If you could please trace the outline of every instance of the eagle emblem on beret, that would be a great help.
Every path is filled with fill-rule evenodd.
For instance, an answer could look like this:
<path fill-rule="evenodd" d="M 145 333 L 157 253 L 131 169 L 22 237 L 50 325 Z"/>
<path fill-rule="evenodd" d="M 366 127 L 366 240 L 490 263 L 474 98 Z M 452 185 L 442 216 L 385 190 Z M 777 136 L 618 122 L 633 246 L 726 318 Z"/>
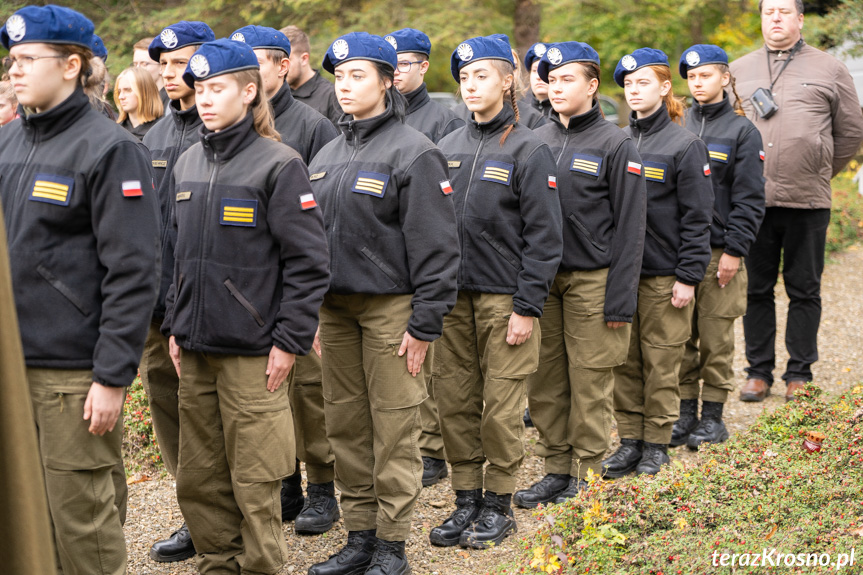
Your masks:
<path fill-rule="evenodd" d="M 391 35 L 387 35 L 384 39 L 385 40 L 395 49 L 397 50 L 398 48 L 396 39 Z"/>
<path fill-rule="evenodd" d="M 631 55 L 625 55 L 621 60 L 621 64 L 623 68 L 630 71 L 634 70 L 637 66 L 637 62 L 635 58 Z"/>
<path fill-rule="evenodd" d="M 473 50 L 471 46 L 466 43 L 461 43 L 457 48 L 457 55 L 461 60 L 466 62 L 471 60 L 473 57 Z"/>
<path fill-rule="evenodd" d="M 201 54 L 196 54 L 189 60 L 189 65 L 194 75 L 199 78 L 204 78 L 209 74 L 210 70 L 209 62 L 205 56 Z"/>
<path fill-rule="evenodd" d="M 231 40 L 245 43 L 245 38 L 243 34 L 239 32 L 235 32 L 231 37 Z"/>
<path fill-rule="evenodd" d="M 332 49 L 334 55 L 337 59 L 342 60 L 348 56 L 349 50 L 349 46 L 346 40 L 340 39 L 333 44 Z"/>
<path fill-rule="evenodd" d="M 15 14 L 8 18 L 6 25 L 6 31 L 12 41 L 18 42 L 25 36 L 26 30 L 26 23 L 23 17 L 17 14 Z"/>
<path fill-rule="evenodd" d="M 563 58 L 561 51 L 557 48 L 554 47 L 547 51 L 547 58 L 552 65 L 557 65 L 561 63 Z"/>
<path fill-rule="evenodd" d="M 697 66 L 700 62 L 700 56 L 697 51 L 692 50 L 687 53 L 685 58 L 688 65 L 691 66 Z"/>
<path fill-rule="evenodd" d="M 160 35 L 160 39 L 167 49 L 171 49 L 175 47 L 178 43 L 178 38 L 175 32 L 171 28 L 167 28 L 162 31 Z"/>
<path fill-rule="evenodd" d="M 534 52 L 537 57 L 540 58 L 546 53 L 547 49 L 545 45 L 541 43 L 537 43 L 534 47 Z"/>

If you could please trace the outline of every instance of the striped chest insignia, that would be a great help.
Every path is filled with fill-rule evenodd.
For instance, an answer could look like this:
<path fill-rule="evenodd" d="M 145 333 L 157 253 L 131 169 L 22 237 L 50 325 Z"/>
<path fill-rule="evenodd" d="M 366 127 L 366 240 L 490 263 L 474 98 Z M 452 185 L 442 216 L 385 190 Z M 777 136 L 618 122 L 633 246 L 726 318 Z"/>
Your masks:
<path fill-rule="evenodd" d="M 152 167 L 155 168 L 167 168 L 167 160 L 152 160 Z"/>
<path fill-rule="evenodd" d="M 449 169 L 453 169 L 460 168 L 461 166 L 462 161 L 448 161 L 448 167 Z"/>
<path fill-rule="evenodd" d="M 316 208 L 318 205 L 315 200 L 314 195 L 310 193 L 311 194 L 304 194 L 300 196 L 301 209 L 305 211 L 311 209 Z"/>
<path fill-rule="evenodd" d="M 384 197 L 390 176 L 384 174 L 373 172 L 359 171 L 356 179 L 351 190 L 354 192 L 382 198 Z"/>
<path fill-rule="evenodd" d="M 447 196 L 453 193 L 453 190 L 451 184 L 449 180 L 445 180 L 445 181 L 440 182 L 440 187 L 444 195 Z"/>
<path fill-rule="evenodd" d="M 703 166 L 704 177 L 708 177 L 711 175 L 711 171 L 709 163 L 708 163 Z"/>
<path fill-rule="evenodd" d="M 141 182 L 137 180 L 132 180 L 128 181 L 122 181 L 122 190 L 123 196 L 128 198 L 135 197 L 139 197 L 143 196 L 143 190 L 142 192 Z"/>
<path fill-rule="evenodd" d="M 556 189 L 557 187 L 557 183 L 556 176 L 550 175 L 548 177 L 548 187 L 551 189 Z"/>
<path fill-rule="evenodd" d="M 514 165 L 502 162 L 494 161 L 487 161 L 483 166 L 482 171 L 481 180 L 486 181 L 509 185 L 511 180 Z"/>
<path fill-rule="evenodd" d="M 225 198 L 221 200 L 220 219 L 220 224 L 228 226 L 255 227 L 256 221 L 258 201 L 254 200 L 234 199 Z"/>
<path fill-rule="evenodd" d="M 664 183 L 666 180 L 667 165 L 663 163 L 644 161 L 644 173 L 647 180 Z"/>
<path fill-rule="evenodd" d="M 765 159 L 765 152 L 762 150 L 760 150 L 759 153 L 759 157 L 761 161 L 764 161 Z"/>
<path fill-rule="evenodd" d="M 71 196 L 74 186 L 74 179 L 69 177 L 60 176 L 45 174 L 36 174 L 33 183 L 29 200 L 64 206 L 68 206 L 70 202 Z"/>
<path fill-rule="evenodd" d="M 572 158 L 570 166 L 570 171 L 572 171 L 598 177 L 601 169 L 603 159 L 600 157 L 587 154 L 575 153 Z"/>
<path fill-rule="evenodd" d="M 326 173 L 327 172 L 319 172 L 317 173 L 311 174 L 309 177 L 310 181 L 316 181 L 321 179 L 325 177 Z"/>
<path fill-rule="evenodd" d="M 731 146 L 719 144 L 711 143 L 707 145 L 708 149 L 710 160 L 728 164 L 729 158 L 731 154 Z"/>
<path fill-rule="evenodd" d="M 636 162 L 628 161 L 627 166 L 627 172 L 634 175 L 640 176 L 642 169 L 642 165 Z"/>

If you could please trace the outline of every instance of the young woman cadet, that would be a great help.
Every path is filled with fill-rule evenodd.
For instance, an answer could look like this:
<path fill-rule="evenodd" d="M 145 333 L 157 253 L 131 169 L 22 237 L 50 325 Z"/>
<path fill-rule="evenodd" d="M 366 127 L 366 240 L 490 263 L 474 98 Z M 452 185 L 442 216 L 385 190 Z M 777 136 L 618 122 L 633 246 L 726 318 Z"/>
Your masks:
<path fill-rule="evenodd" d="M 454 306 L 459 255 L 456 222 L 444 155 L 423 135 L 404 124 L 405 100 L 392 84 L 398 57 L 393 47 L 382 38 L 358 31 L 338 38 L 327 51 L 322 67 L 335 75 L 335 90 L 344 114 L 340 123 L 342 134 L 317 153 L 309 169 L 315 196 L 324 211 L 333 281 L 321 308 L 320 338 L 327 433 L 335 455 L 335 482 L 341 492 L 341 505 L 348 536 L 347 544 L 327 561 L 311 566 L 309 575 L 403 575 L 411 571 L 404 553 L 414 506 L 420 492 L 423 467 L 418 442 L 421 430 L 420 405 L 426 398 L 427 352 L 429 344 L 441 335 L 444 315 Z"/>
<path fill-rule="evenodd" d="M 615 69 L 614 79 L 623 88 L 632 113 L 628 130 L 643 160 L 647 192 L 647 222 L 636 313 L 634 317 L 627 360 L 623 366 L 615 367 L 614 401 L 621 446 L 612 456 L 602 462 L 603 472 L 607 477 L 619 477 L 635 469 L 639 473 L 654 474 L 669 460 L 667 450 L 679 406 L 678 374 L 685 344 L 690 337 L 694 290 L 703 277 L 710 258 L 709 231 L 713 202 L 713 194 L 706 145 L 693 134 L 674 122 L 683 118 L 682 104 L 672 96 L 668 59 L 661 50 L 642 48 L 622 58 Z"/>
<path fill-rule="evenodd" d="M 631 138 L 603 118 L 598 99 L 600 57 L 592 47 L 579 41 L 553 44 L 538 62 L 537 72 L 541 80 L 548 83 L 548 98 L 556 113 L 550 114 L 550 123 L 535 131 L 550 147 L 557 160 L 557 187 L 564 227 L 563 257 L 540 320 L 542 335 L 539 369 L 527 382 L 531 416 L 540 436 L 536 452 L 545 458 L 546 476 L 528 489 L 515 493 L 514 503 L 527 508 L 575 496 L 589 470 L 598 475 L 602 472 L 600 461 L 609 447 L 613 408 L 613 367 L 623 364 L 629 347 L 630 327 L 636 308 L 636 297 L 645 231 L 646 192 L 640 157 Z"/>
<path fill-rule="evenodd" d="M 456 497 L 456 510 L 442 525 L 432 530 L 429 538 L 434 545 L 482 548 L 499 542 L 517 529 L 510 506 L 516 473 L 524 458 L 522 414 L 525 402 L 525 378 L 537 369 L 540 335 L 538 321 L 560 260 L 562 247 L 561 213 L 557 198 L 554 159 L 548 147 L 532 131 L 519 124 L 519 112 L 513 87 L 515 64 L 508 41 L 495 37 L 476 37 L 461 43 L 451 56 L 451 71 L 473 116 L 467 125 L 446 136 L 439 144 L 449 162 L 452 193 L 455 201 L 461 251 L 458 300 L 452 313 L 445 319 L 443 336 L 435 352 L 435 384 L 446 454 L 453 471 L 452 482 Z"/>
<path fill-rule="evenodd" d="M 702 442 L 717 443 L 729 438 L 722 418 L 723 406 L 733 388 L 734 321 L 746 311 L 747 276 L 743 261 L 756 235 L 765 212 L 762 140 L 757 128 L 743 114 L 739 98 L 735 97 L 737 109 L 733 108 L 725 91 L 730 86 L 736 94 L 725 51 L 715 45 L 695 45 L 683 52 L 679 65 L 680 74 L 688 83 L 695 102 L 687 113 L 686 127 L 706 143 L 710 157 L 711 176 L 715 198 L 710 228 L 711 260 L 704 279 L 696 288 L 691 339 L 687 342 L 680 373 L 680 418 L 674 425 L 670 446 L 686 445 L 695 450 Z M 698 395 L 702 398 L 702 417 L 698 418 Z M 703 388 L 699 389 L 699 380 L 703 380 Z"/>

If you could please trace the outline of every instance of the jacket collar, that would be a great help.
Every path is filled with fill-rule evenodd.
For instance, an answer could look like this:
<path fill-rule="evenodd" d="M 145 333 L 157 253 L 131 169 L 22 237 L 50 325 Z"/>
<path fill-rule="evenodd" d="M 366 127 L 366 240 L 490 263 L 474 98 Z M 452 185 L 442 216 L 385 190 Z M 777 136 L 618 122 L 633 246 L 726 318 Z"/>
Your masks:
<path fill-rule="evenodd" d="M 419 88 L 409 93 L 404 95 L 407 101 L 407 113 L 409 114 L 414 112 L 430 101 L 426 85 L 423 83 Z"/>
<path fill-rule="evenodd" d="M 381 114 L 371 118 L 360 120 L 354 120 L 352 115 L 343 115 L 339 123 L 339 128 L 345 136 L 347 141 L 352 143 L 358 146 L 374 136 L 378 132 L 383 130 L 390 125 L 398 121 L 394 114 L 389 92 L 387 94 L 387 99 L 385 111 Z"/>
<path fill-rule="evenodd" d="M 630 126 L 634 134 L 651 135 L 662 130 L 665 126 L 671 122 L 665 103 L 663 102 L 658 110 L 646 118 L 638 119 L 635 111 L 631 112 L 630 119 Z"/>
<path fill-rule="evenodd" d="M 220 163 L 231 159 L 244 149 L 260 136 L 254 129 L 253 114 L 250 112 L 241 120 L 235 124 L 218 132 L 211 132 L 203 126 L 201 130 L 201 141 L 208 160 L 214 162 L 217 158 Z"/>
<path fill-rule="evenodd" d="M 273 110 L 274 117 L 279 117 L 291 107 L 295 100 L 291 92 L 292 91 L 286 81 L 269 101 Z"/>
<path fill-rule="evenodd" d="M 503 109 L 491 120 L 483 123 L 476 122 L 472 112 L 468 125 L 468 132 L 475 138 L 481 138 L 485 135 L 493 134 L 502 130 L 507 126 L 514 123 L 515 119 L 514 110 L 509 102 L 504 101 Z"/>
<path fill-rule="evenodd" d="M 550 119 L 559 130 L 571 133 L 579 133 L 596 124 L 604 119 L 598 101 L 594 101 L 593 105 L 589 111 L 580 115 L 570 117 L 568 125 L 564 126 L 560 119 L 558 114 L 551 114 Z"/>
<path fill-rule="evenodd" d="M 703 120 L 712 121 L 724 115 L 729 112 L 734 112 L 727 95 L 723 91 L 723 98 L 720 102 L 703 105 L 693 100 L 692 110 L 694 118 L 699 121 Z"/>
<path fill-rule="evenodd" d="M 529 99 L 528 101 L 531 106 L 542 114 L 543 116 L 548 117 L 551 115 L 552 109 L 550 98 L 542 101 L 539 101 L 536 97 L 531 91 L 529 95 Z"/>
<path fill-rule="evenodd" d="M 202 124 L 196 106 L 193 106 L 185 110 L 181 110 L 179 100 L 172 100 L 169 105 L 171 116 L 175 124 L 176 129 L 181 131 L 185 128 L 193 128 Z"/>
<path fill-rule="evenodd" d="M 44 112 L 26 115 L 22 114 L 20 119 L 25 133 L 29 140 L 41 140 L 51 138 L 65 131 L 87 113 L 91 110 L 90 100 L 79 86 L 68 98 L 56 106 Z"/>
<path fill-rule="evenodd" d="M 321 78 L 320 72 L 316 70 L 313 76 L 306 82 L 294 90 L 295 97 L 306 99 L 312 96 Z"/>

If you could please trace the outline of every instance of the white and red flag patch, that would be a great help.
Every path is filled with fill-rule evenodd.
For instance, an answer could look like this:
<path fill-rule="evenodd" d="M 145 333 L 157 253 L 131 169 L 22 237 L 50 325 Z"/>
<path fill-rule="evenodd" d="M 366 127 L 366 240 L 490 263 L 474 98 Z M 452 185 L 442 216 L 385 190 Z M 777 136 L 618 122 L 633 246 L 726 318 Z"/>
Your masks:
<path fill-rule="evenodd" d="M 710 176 L 711 174 L 710 166 L 709 163 L 703 166 L 703 171 L 705 176 Z"/>
<path fill-rule="evenodd" d="M 317 204 L 313 194 L 305 194 L 300 196 L 301 206 L 302 210 L 308 210 L 317 207 Z"/>
<path fill-rule="evenodd" d="M 453 191 L 449 180 L 446 180 L 439 183 L 440 187 L 444 195 L 449 196 Z"/>
<path fill-rule="evenodd" d="M 551 189 L 556 189 L 557 187 L 557 183 L 556 176 L 550 175 L 548 177 L 548 187 Z"/>
<path fill-rule="evenodd" d="M 760 160 L 763 161 L 765 160 L 765 152 L 762 150 L 760 150 L 759 153 Z"/>
<path fill-rule="evenodd" d="M 627 172 L 633 174 L 637 175 L 641 175 L 642 165 L 636 162 L 629 161 L 627 165 Z"/>
<path fill-rule="evenodd" d="M 137 179 L 132 181 L 122 181 L 122 191 L 124 197 L 139 197 L 143 195 L 141 184 Z"/>

